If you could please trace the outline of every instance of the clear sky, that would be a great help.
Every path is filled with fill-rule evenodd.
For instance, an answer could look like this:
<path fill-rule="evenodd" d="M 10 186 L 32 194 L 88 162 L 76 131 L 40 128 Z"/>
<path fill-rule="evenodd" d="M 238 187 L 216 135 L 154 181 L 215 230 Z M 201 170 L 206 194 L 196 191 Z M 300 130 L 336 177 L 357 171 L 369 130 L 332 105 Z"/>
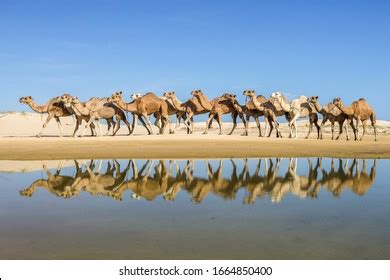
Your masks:
<path fill-rule="evenodd" d="M 182 0 L 146 1 L 15 1 L 1 0 L 0 5 L 0 95 L 2 99 L 0 111 L 28 109 L 17 102 L 20 96 L 31 95 L 40 103 L 66 92 L 87 99 L 92 96 L 108 96 L 112 91 L 121 90 L 127 94 L 138 92 L 153 91 L 159 95 L 168 90 L 174 90 L 182 101 L 188 99 L 192 89 L 202 89 L 210 98 L 228 92 L 239 94 L 239 102 L 244 103 L 242 89 L 254 89 L 259 93 L 267 95 L 274 91 L 283 91 L 291 98 L 301 95 L 319 95 L 321 103 L 325 104 L 339 95 L 348 103 L 364 96 L 376 109 L 378 118 L 390 120 L 390 114 L 390 1 L 329 1 L 325 0 L 301 1 L 256 0 L 250 1 Z"/>

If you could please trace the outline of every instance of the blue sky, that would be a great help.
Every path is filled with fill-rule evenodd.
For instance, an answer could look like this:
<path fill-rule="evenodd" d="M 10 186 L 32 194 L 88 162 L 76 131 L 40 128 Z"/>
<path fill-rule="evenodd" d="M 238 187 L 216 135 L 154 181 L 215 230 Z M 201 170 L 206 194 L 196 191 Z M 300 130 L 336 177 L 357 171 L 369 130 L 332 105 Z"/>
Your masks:
<path fill-rule="evenodd" d="M 212 1 L 170 1 L 13 1 L 1 0 L 0 5 L 0 93 L 2 100 L 0 110 L 28 110 L 17 102 L 20 96 L 31 95 L 40 103 L 66 92 L 87 99 L 92 96 L 108 96 L 112 91 L 121 90 L 126 93 L 153 91 L 159 95 L 168 90 L 174 90 L 183 101 L 189 98 L 191 89 L 201 89 L 211 97 L 227 92 L 236 93 L 243 104 L 242 90 L 250 88 L 265 95 L 277 90 L 285 92 L 291 98 L 301 95 L 319 95 L 323 105 L 339 95 L 348 103 L 363 96 L 376 108 L 378 118 L 390 120 L 390 110 L 386 109 L 390 102 L 390 18 L 390 1 L 274 1 Z"/>

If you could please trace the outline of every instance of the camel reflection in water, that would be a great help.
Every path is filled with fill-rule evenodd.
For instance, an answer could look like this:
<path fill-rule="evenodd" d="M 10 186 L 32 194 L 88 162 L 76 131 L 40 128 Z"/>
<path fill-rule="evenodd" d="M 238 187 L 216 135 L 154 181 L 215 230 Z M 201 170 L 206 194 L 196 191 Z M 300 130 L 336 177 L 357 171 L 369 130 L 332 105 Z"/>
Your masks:
<path fill-rule="evenodd" d="M 289 194 L 302 198 L 317 198 L 319 191 L 324 189 L 332 193 L 334 197 L 339 197 L 344 189 L 348 189 L 360 196 L 365 194 L 375 181 L 376 160 L 369 161 L 365 160 L 348 160 L 342 159 L 332 160 L 326 169 L 321 158 L 313 159 L 307 159 L 307 164 L 303 164 L 305 175 L 298 173 L 298 165 L 305 160 L 290 159 L 260 159 L 250 162 L 255 163 L 255 170 L 251 173 L 249 160 L 189 160 L 185 161 L 165 160 L 153 160 L 139 161 L 131 160 L 118 162 L 117 160 L 107 161 L 103 169 L 103 161 L 74 161 L 75 175 L 61 175 L 61 165 L 53 175 L 44 165 L 43 169 L 46 173 L 48 179 L 39 179 L 35 181 L 27 188 L 19 192 L 24 196 L 31 197 L 38 188 L 42 188 L 59 197 L 68 198 L 78 196 L 82 191 L 95 196 L 105 196 L 121 201 L 127 192 L 129 198 L 152 201 L 159 197 L 167 201 L 173 201 L 182 190 L 189 195 L 193 203 L 201 203 L 207 197 L 211 195 L 228 200 L 236 199 L 236 195 L 239 189 L 245 189 L 244 204 L 252 204 L 258 199 L 268 197 L 274 203 L 279 203 Z M 283 162 L 287 163 L 287 168 L 280 168 Z M 194 175 L 202 171 L 203 176 Z M 229 170 L 230 176 L 223 175 Z M 372 165 L 369 173 L 367 165 Z"/>

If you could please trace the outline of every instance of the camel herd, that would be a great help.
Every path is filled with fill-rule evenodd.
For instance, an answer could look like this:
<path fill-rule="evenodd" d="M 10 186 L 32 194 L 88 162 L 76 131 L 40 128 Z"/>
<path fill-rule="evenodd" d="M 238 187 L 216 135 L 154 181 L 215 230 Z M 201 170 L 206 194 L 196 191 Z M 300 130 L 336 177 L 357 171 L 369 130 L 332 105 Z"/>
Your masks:
<path fill-rule="evenodd" d="M 95 97 L 85 102 L 81 102 L 77 97 L 67 94 L 51 99 L 45 104 L 39 105 L 29 96 L 20 98 L 20 103 L 30 106 L 35 112 L 49 115 L 37 137 L 41 137 L 51 119 L 55 118 L 60 130 L 60 137 L 63 133 L 60 118 L 73 116 L 77 119 L 73 136 L 77 136 L 78 131 L 83 120 L 87 123 L 79 136 L 84 136 L 88 127 L 93 135 L 102 136 L 102 130 L 99 121 L 103 119 L 107 121 L 108 128 L 107 135 L 112 131 L 112 135 L 116 134 L 120 127 L 120 122 L 124 122 L 130 134 L 134 133 L 138 119 L 146 129 L 149 134 L 154 134 L 150 116 L 153 115 L 160 134 L 175 133 L 171 123 L 170 116 L 176 115 L 176 127 L 180 126 L 182 119 L 188 134 L 192 134 L 194 130 L 194 115 L 209 114 L 204 133 L 206 134 L 211 126 L 214 119 L 219 125 L 219 133 L 222 134 L 222 115 L 231 114 L 233 125 L 229 135 L 233 133 L 237 125 L 237 116 L 242 120 L 244 127 L 243 135 L 248 136 L 248 124 L 251 118 L 255 119 L 260 136 L 263 136 L 259 118 L 264 116 L 265 124 L 265 135 L 270 136 L 275 128 L 276 137 L 282 137 L 279 127 L 278 117 L 284 116 L 288 123 L 290 138 L 298 136 L 298 127 L 296 121 L 300 118 L 309 118 L 309 128 L 306 138 L 310 135 L 314 125 L 317 131 L 317 139 L 323 139 L 323 127 L 328 120 L 331 124 L 332 139 L 339 139 L 345 130 L 347 140 L 350 139 L 348 127 L 352 128 L 355 140 L 362 140 L 366 133 L 367 123 L 369 119 L 374 131 L 375 141 L 377 140 L 376 117 L 373 109 L 363 97 L 352 103 L 349 107 L 345 106 L 340 98 L 336 98 L 324 106 L 320 105 L 318 96 L 302 96 L 289 102 L 281 92 L 272 93 L 269 98 L 259 95 L 253 90 L 243 90 L 246 101 L 245 105 L 240 105 L 235 95 L 227 93 L 211 100 L 200 90 L 195 90 L 191 92 L 192 97 L 185 102 L 181 102 L 174 92 L 166 92 L 160 97 L 151 92 L 144 94 L 133 94 L 129 103 L 125 102 L 122 92 L 116 92 L 106 98 L 99 98 Z M 129 123 L 126 116 L 126 112 L 133 114 L 133 123 Z M 336 138 L 334 132 L 336 122 L 339 126 L 339 132 Z M 363 131 L 361 137 L 359 130 L 360 123 L 362 123 Z M 322 116 L 322 122 L 319 126 L 319 116 Z"/>
<path fill-rule="evenodd" d="M 196 170 L 204 170 L 205 176 L 196 175 L 194 160 L 180 161 L 150 160 L 138 162 L 133 160 L 124 161 L 124 169 L 118 161 L 107 161 L 105 172 L 102 167 L 102 161 L 75 162 L 73 175 L 62 175 L 60 165 L 54 174 L 44 166 L 48 179 L 40 178 L 31 183 L 28 187 L 20 191 L 22 196 L 30 197 L 39 189 L 44 189 L 56 196 L 66 198 L 76 197 L 84 192 L 88 193 L 94 196 L 104 196 L 120 201 L 128 190 L 132 194 L 127 197 L 152 201 L 159 197 L 163 197 L 167 201 L 174 200 L 181 191 L 190 195 L 192 203 L 200 203 L 211 194 L 227 200 L 236 199 L 239 189 L 245 189 L 245 196 L 243 200 L 244 204 L 252 204 L 258 199 L 268 197 L 274 203 L 278 203 L 289 194 L 302 198 L 317 198 L 321 189 L 331 192 L 333 196 L 339 197 L 344 189 L 348 189 L 360 196 L 364 195 L 374 183 L 376 171 L 376 160 L 372 161 L 370 170 L 366 160 L 352 160 L 352 164 L 347 160 L 339 159 L 337 168 L 333 158 L 329 166 L 323 166 L 321 157 L 315 160 L 309 158 L 304 173 L 299 174 L 297 170 L 299 162 L 295 159 L 261 159 L 254 161 L 256 167 L 253 173 L 247 160 L 243 159 L 241 171 L 237 160 L 197 161 Z M 288 166 L 284 174 L 281 162 L 288 160 Z"/>

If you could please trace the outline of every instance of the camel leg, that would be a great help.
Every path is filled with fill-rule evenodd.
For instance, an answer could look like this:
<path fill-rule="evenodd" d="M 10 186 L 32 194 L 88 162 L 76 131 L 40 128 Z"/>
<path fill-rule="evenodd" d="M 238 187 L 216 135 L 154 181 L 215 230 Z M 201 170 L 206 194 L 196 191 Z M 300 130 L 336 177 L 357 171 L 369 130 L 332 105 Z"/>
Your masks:
<path fill-rule="evenodd" d="M 106 119 L 107 125 L 107 130 L 106 137 L 108 135 L 110 130 L 111 130 L 112 124 L 112 122 L 108 119 Z"/>
<path fill-rule="evenodd" d="M 356 122 L 356 131 L 355 140 L 356 142 L 359 138 L 359 132 L 360 118 L 358 118 Z"/>
<path fill-rule="evenodd" d="M 266 116 L 264 116 L 265 130 L 265 134 L 263 135 L 267 136 L 269 123 L 268 122 Z"/>
<path fill-rule="evenodd" d="M 117 135 L 116 134 L 120 129 L 120 124 L 121 118 L 119 117 L 117 117 L 117 121 L 115 126 L 113 130 L 113 136 Z M 126 121 L 125 119 L 124 121 Z"/>
<path fill-rule="evenodd" d="M 100 123 L 98 119 L 96 119 L 95 121 L 96 123 L 97 128 L 98 126 L 99 132 L 99 137 L 102 137 L 103 136 L 102 129 Z"/>
<path fill-rule="evenodd" d="M 221 114 L 218 113 L 217 116 L 217 122 L 219 126 L 219 131 L 220 129 L 219 135 L 222 135 L 222 127 Z"/>
<path fill-rule="evenodd" d="M 43 132 L 46 128 L 48 124 L 53 117 L 54 116 L 49 114 L 44 124 L 43 125 L 41 130 L 37 136 L 37 137 L 41 138 L 39 137 L 42 137 L 42 134 Z"/>
<path fill-rule="evenodd" d="M 321 128 L 318 124 L 318 118 L 317 114 L 314 118 L 314 125 L 316 126 L 317 132 L 317 139 L 320 139 L 322 136 L 322 132 Z"/>
<path fill-rule="evenodd" d="M 131 125 L 128 121 L 127 119 L 123 119 L 123 121 L 127 127 L 129 131 L 129 134 L 127 135 L 131 135 L 132 131 L 132 129 Z"/>
<path fill-rule="evenodd" d="M 169 127 L 169 134 L 174 134 L 175 132 L 173 128 L 172 130 L 172 122 L 170 118 L 169 117 L 168 115 L 167 118 L 167 119 Z"/>
<path fill-rule="evenodd" d="M 361 137 L 360 140 L 361 141 L 362 141 L 366 133 L 367 124 L 367 120 L 363 120 L 365 121 L 362 121 L 363 128 L 363 132 Z"/>
<path fill-rule="evenodd" d="M 152 127 L 152 125 L 149 118 L 148 117 L 146 113 L 144 113 L 143 112 L 142 117 L 146 124 L 149 129 L 148 130 L 149 134 L 153 134 L 152 135 L 154 134 Z"/>
<path fill-rule="evenodd" d="M 233 132 L 237 126 L 237 113 L 235 112 L 233 112 L 231 116 L 232 116 L 233 124 L 233 125 L 232 129 L 228 135 L 232 135 Z"/>
<path fill-rule="evenodd" d="M 377 135 L 376 120 L 376 116 L 374 112 L 370 117 L 371 124 L 374 130 L 374 133 L 375 141 L 377 141 Z"/>
<path fill-rule="evenodd" d="M 133 119 L 131 132 L 129 134 L 130 136 L 133 132 L 134 134 L 135 129 L 137 125 L 137 121 L 138 117 L 137 115 L 133 114 Z"/>
<path fill-rule="evenodd" d="M 78 130 L 82 120 L 80 119 L 82 118 L 77 118 L 76 120 L 76 124 L 75 129 L 72 136 L 75 137 L 76 135 L 77 130 Z"/>
<path fill-rule="evenodd" d="M 175 128 L 181 127 L 180 126 L 180 113 L 176 113 L 176 123 Z"/>
<path fill-rule="evenodd" d="M 85 133 L 87 128 L 90 127 L 94 120 L 94 117 L 90 117 L 89 121 L 88 121 L 83 130 L 80 136 L 80 137 L 84 137 Z"/>
<path fill-rule="evenodd" d="M 190 132 L 190 114 L 188 114 L 184 120 L 184 125 L 185 125 L 187 130 L 187 134 L 191 133 Z"/>
<path fill-rule="evenodd" d="M 55 117 L 55 119 L 59 128 L 60 132 L 60 137 L 63 137 L 63 131 L 61 122 L 59 118 L 60 117 Z"/>
<path fill-rule="evenodd" d="M 274 128 L 272 120 L 270 117 L 267 117 L 266 123 L 268 123 L 270 127 L 268 135 L 268 137 L 270 137 Z"/>
<path fill-rule="evenodd" d="M 308 138 L 311 133 L 313 127 L 313 123 L 311 122 L 310 121 L 309 128 L 308 132 L 305 138 L 306 140 Z"/>
<path fill-rule="evenodd" d="M 292 126 L 294 126 L 295 132 L 295 138 L 297 138 L 297 130 L 296 121 L 299 117 L 299 114 L 295 114 L 289 122 L 288 124 L 290 132 L 289 133 L 289 138 L 292 138 L 293 135 Z"/>
<path fill-rule="evenodd" d="M 240 118 L 242 121 L 244 125 L 244 132 L 240 135 L 243 136 L 248 136 L 248 122 L 246 120 L 245 115 L 241 113 L 240 115 L 239 113 Z"/>
<path fill-rule="evenodd" d="M 259 137 L 262 137 L 262 134 L 260 121 L 258 117 L 255 117 L 255 121 L 258 129 L 259 131 Z M 248 119 L 247 122 L 248 124 Z"/>
<path fill-rule="evenodd" d="M 206 126 L 204 131 L 203 134 L 207 134 L 208 132 L 209 126 L 210 128 L 210 122 L 211 124 L 213 117 L 214 119 L 214 115 L 211 113 L 210 113 L 208 118 L 206 122 Z"/>

